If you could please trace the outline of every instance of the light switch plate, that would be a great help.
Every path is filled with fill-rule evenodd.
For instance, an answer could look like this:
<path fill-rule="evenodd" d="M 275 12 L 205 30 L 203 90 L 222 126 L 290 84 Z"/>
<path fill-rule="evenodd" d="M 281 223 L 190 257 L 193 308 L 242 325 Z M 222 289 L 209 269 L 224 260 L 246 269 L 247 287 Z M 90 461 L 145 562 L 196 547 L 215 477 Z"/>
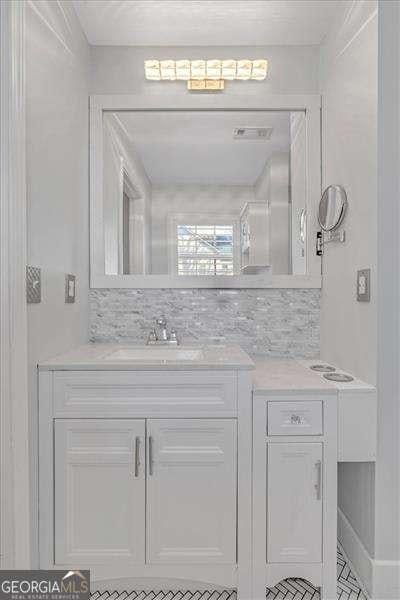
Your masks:
<path fill-rule="evenodd" d="M 357 301 L 362 302 L 370 302 L 370 276 L 371 272 L 370 269 L 363 269 L 357 271 Z"/>
<path fill-rule="evenodd" d="M 27 303 L 41 303 L 41 269 L 38 267 L 30 266 L 26 266 L 26 295 Z"/>
<path fill-rule="evenodd" d="M 75 275 L 70 274 L 66 274 L 65 279 L 65 303 L 73 303 L 75 302 L 76 292 L 76 279 Z"/>

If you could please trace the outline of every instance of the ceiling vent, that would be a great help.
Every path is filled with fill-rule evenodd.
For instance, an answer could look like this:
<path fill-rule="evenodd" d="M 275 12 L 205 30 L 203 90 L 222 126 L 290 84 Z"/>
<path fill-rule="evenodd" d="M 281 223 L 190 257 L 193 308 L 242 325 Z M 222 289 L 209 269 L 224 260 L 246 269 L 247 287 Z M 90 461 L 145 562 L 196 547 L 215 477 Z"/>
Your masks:
<path fill-rule="evenodd" d="M 254 140 L 269 140 L 272 134 L 273 128 L 269 127 L 242 127 L 238 128 L 235 128 L 233 132 L 233 139 Z"/>

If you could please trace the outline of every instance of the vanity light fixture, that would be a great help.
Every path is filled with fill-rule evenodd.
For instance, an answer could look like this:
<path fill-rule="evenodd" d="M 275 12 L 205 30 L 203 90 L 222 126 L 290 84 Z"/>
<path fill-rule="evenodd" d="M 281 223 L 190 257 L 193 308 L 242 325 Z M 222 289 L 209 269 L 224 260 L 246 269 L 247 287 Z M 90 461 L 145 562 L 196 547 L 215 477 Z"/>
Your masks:
<path fill-rule="evenodd" d="M 231 81 L 236 80 L 249 81 L 247 80 L 261 81 L 266 78 L 268 66 L 268 61 L 265 59 L 260 59 L 250 60 L 246 59 L 236 60 L 231 59 L 227 60 L 212 59 L 208 60 L 192 60 L 185 59 L 181 60 L 145 60 L 145 76 L 147 80 L 156 81 L 186 81 L 188 90 L 215 90 L 219 91 L 224 89 L 224 82 L 227 80 Z"/>

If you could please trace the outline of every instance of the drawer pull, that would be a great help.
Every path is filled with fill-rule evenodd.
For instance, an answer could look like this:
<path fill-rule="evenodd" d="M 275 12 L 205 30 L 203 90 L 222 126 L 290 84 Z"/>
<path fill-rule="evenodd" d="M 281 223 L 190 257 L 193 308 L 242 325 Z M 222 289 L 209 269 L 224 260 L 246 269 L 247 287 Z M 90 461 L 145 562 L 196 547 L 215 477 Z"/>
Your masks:
<path fill-rule="evenodd" d="M 321 500 L 321 496 L 322 476 L 322 464 L 321 460 L 319 460 L 315 463 L 315 467 L 317 472 L 317 479 L 316 483 L 314 487 L 316 491 L 316 498 L 317 500 Z"/>
<path fill-rule="evenodd" d="M 302 419 L 300 415 L 292 414 L 290 420 L 291 424 L 297 425 L 301 425 L 302 421 Z"/>
<path fill-rule="evenodd" d="M 322 435 L 323 431 L 323 409 L 321 400 L 307 400 L 291 401 L 269 401 L 267 408 L 267 431 L 269 436 L 282 435 L 294 435 L 298 436 L 315 435 Z"/>
<path fill-rule="evenodd" d="M 136 436 L 135 441 L 135 463 L 134 474 L 135 478 L 139 477 L 140 461 L 140 438 Z"/>

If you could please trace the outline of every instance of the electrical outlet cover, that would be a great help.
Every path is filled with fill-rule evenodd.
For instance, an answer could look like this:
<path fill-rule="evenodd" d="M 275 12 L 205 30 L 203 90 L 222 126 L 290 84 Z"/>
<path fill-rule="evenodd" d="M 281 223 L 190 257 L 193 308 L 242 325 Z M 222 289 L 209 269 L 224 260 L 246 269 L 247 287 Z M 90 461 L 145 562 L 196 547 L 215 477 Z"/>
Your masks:
<path fill-rule="evenodd" d="M 26 266 L 26 295 L 27 303 L 41 303 L 41 268 L 32 266 Z"/>
<path fill-rule="evenodd" d="M 75 275 L 70 274 L 66 274 L 65 279 L 65 302 L 68 303 L 73 303 L 75 302 L 76 292 L 76 279 Z"/>
<path fill-rule="evenodd" d="M 370 269 L 363 269 L 357 271 L 357 301 L 362 302 L 370 302 Z"/>

